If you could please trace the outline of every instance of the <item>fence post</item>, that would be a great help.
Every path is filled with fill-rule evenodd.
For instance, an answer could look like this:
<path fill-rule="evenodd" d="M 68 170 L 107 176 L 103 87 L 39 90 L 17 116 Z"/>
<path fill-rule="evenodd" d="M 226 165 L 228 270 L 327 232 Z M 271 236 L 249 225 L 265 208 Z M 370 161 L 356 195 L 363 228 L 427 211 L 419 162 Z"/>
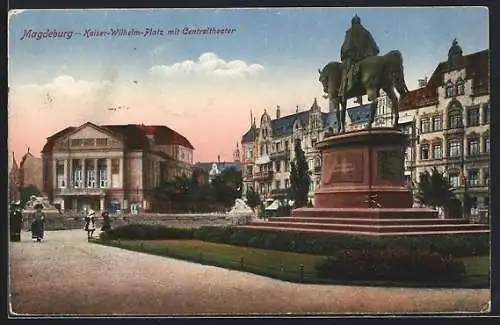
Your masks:
<path fill-rule="evenodd" d="M 302 264 L 301 263 L 299 267 L 300 271 L 300 281 L 303 282 L 304 280 L 304 265 Z"/>
<path fill-rule="evenodd" d="M 244 267 L 244 257 L 241 257 L 240 260 L 240 269 L 243 269 Z"/>
<path fill-rule="evenodd" d="M 144 245 L 142 241 L 140 244 L 140 248 L 143 249 L 144 247 Z"/>

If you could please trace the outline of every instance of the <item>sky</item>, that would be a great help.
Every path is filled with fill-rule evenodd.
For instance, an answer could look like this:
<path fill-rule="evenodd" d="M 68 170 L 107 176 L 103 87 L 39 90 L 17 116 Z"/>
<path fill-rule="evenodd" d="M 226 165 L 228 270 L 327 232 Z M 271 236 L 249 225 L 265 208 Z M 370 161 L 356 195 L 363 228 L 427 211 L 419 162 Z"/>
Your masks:
<path fill-rule="evenodd" d="M 405 7 L 401 8 L 309 8 L 233 9 L 79 10 L 27 10 L 9 12 L 8 40 L 9 68 L 8 80 L 10 88 L 8 106 L 9 130 L 9 151 L 20 157 L 30 146 L 30 152 L 38 156 L 48 136 L 68 126 L 78 126 L 88 121 L 98 124 L 139 124 L 166 125 L 185 136 L 195 148 L 193 161 L 214 162 L 219 154 L 224 161 L 231 161 L 233 152 L 242 135 L 249 129 L 252 115 L 259 119 L 265 110 L 273 116 L 279 104 L 282 116 L 310 108 L 315 98 L 325 112 L 329 108 L 318 79 L 318 70 L 331 61 L 340 61 L 340 48 L 352 17 L 357 14 L 365 28 L 370 31 L 383 54 L 395 49 L 400 50 L 403 55 L 406 82 L 410 90 L 416 88 L 418 79 L 431 75 L 439 62 L 445 61 L 452 41 L 456 37 L 465 55 L 489 48 L 489 13 L 486 7 Z M 222 34 L 185 34 L 186 30 L 209 27 L 230 32 Z M 139 31 L 128 36 L 112 35 L 113 30 Z"/>

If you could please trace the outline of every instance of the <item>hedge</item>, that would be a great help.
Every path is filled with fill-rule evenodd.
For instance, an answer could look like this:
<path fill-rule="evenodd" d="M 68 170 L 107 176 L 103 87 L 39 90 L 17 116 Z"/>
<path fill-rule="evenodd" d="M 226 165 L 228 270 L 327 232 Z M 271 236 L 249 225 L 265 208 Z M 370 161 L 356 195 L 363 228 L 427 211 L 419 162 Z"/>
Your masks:
<path fill-rule="evenodd" d="M 218 243 L 294 252 L 323 255 L 337 255 L 348 249 L 353 250 L 358 250 L 370 247 L 379 250 L 383 250 L 396 247 L 409 250 L 415 249 L 457 257 L 462 257 L 478 255 L 486 255 L 490 253 L 489 235 L 454 235 L 374 237 L 339 235 L 335 236 L 273 231 L 264 231 L 253 229 L 242 229 L 226 227 L 204 227 L 197 229 L 185 229 L 171 228 L 161 225 L 130 224 L 115 228 L 103 235 L 103 239 L 139 239 L 143 240 L 164 239 L 195 239 Z"/>

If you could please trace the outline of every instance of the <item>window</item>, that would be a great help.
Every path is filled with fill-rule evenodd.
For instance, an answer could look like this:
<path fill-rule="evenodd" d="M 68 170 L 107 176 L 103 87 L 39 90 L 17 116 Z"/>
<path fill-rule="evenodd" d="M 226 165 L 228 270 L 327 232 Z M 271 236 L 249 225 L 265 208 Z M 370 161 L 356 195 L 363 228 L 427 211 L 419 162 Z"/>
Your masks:
<path fill-rule="evenodd" d="M 421 133 L 425 133 L 430 132 L 430 120 L 427 118 L 421 120 Z"/>
<path fill-rule="evenodd" d="M 483 106 L 483 124 L 489 124 L 490 120 L 490 107 L 489 103 L 488 103 Z"/>
<path fill-rule="evenodd" d="M 469 156 L 473 156 L 479 154 L 479 140 L 476 138 L 469 138 L 468 141 L 468 154 Z"/>
<path fill-rule="evenodd" d="M 82 146 L 82 139 L 71 139 L 70 146 L 73 147 L 77 147 Z"/>
<path fill-rule="evenodd" d="M 107 146 L 107 140 L 109 139 L 105 138 L 97 138 L 96 141 L 96 145 L 99 146 Z"/>
<path fill-rule="evenodd" d="M 433 159 L 441 159 L 442 157 L 442 151 L 441 144 L 434 144 L 432 147 L 433 155 Z"/>
<path fill-rule="evenodd" d="M 448 157 L 460 157 L 461 155 L 461 145 L 460 140 L 456 139 L 452 140 L 451 139 L 449 143 L 448 144 Z"/>
<path fill-rule="evenodd" d="M 455 188 L 460 186 L 460 176 L 458 172 L 451 172 L 449 175 L 449 180 L 451 187 L 455 187 Z"/>
<path fill-rule="evenodd" d="M 74 185 L 75 188 L 82 188 L 83 186 L 83 176 L 81 166 L 77 166 L 73 173 Z"/>
<path fill-rule="evenodd" d="M 442 123 L 441 116 L 435 116 L 432 121 L 433 121 L 432 131 L 440 131 L 442 128 Z"/>
<path fill-rule="evenodd" d="M 469 108 L 467 111 L 467 126 L 477 126 L 480 124 L 479 107 L 472 107 L 474 108 Z"/>
<path fill-rule="evenodd" d="M 491 137 L 487 136 L 485 137 L 484 138 L 484 148 L 483 152 L 485 153 L 489 153 L 490 151 L 490 138 Z"/>
<path fill-rule="evenodd" d="M 289 188 L 290 183 L 289 185 L 289 179 L 285 179 L 285 188 Z"/>
<path fill-rule="evenodd" d="M 483 175 L 484 185 L 489 186 L 490 181 L 490 177 L 489 168 L 485 169 L 483 169 Z"/>
<path fill-rule="evenodd" d="M 93 167 L 89 167 L 87 170 L 87 187 L 91 188 L 95 188 L 96 186 L 96 175 L 95 171 Z"/>
<path fill-rule="evenodd" d="M 275 163 L 276 169 L 275 167 L 276 171 L 276 172 L 280 172 L 281 168 L 281 160 L 277 160 Z"/>
<path fill-rule="evenodd" d="M 95 144 L 95 139 L 91 138 L 86 138 L 88 139 L 83 139 L 83 146 L 87 147 L 94 146 Z"/>
<path fill-rule="evenodd" d="M 454 128 L 460 128 L 463 126 L 462 119 L 462 115 L 460 111 L 456 110 L 449 113 L 449 120 L 448 125 L 449 123 L 449 128 L 453 129 Z"/>
<path fill-rule="evenodd" d="M 429 145 L 426 144 L 421 146 L 421 160 L 425 160 L 429 159 Z"/>
<path fill-rule="evenodd" d="M 312 148 L 315 148 L 316 142 L 317 144 L 317 139 L 313 139 L 312 138 L 311 143 Z"/>
<path fill-rule="evenodd" d="M 281 185 L 279 180 L 275 181 L 275 189 L 278 189 L 276 190 L 280 189 Z"/>
<path fill-rule="evenodd" d="M 469 169 L 468 172 L 468 184 L 472 186 L 476 186 L 479 185 L 479 173 L 477 169 Z"/>
<path fill-rule="evenodd" d="M 276 143 L 275 144 L 275 151 L 278 152 L 280 151 L 280 143 L 278 142 Z"/>
<path fill-rule="evenodd" d="M 263 155 L 265 155 L 265 149 L 264 144 L 261 144 L 260 147 L 260 153 L 261 157 Z"/>
<path fill-rule="evenodd" d="M 285 166 L 284 166 L 285 168 L 285 172 L 288 172 L 289 170 L 290 164 L 288 160 L 285 160 Z"/>
<path fill-rule="evenodd" d="M 448 98 L 453 96 L 453 83 L 450 81 L 449 80 L 446 84 L 445 89 L 445 97 Z"/>
<path fill-rule="evenodd" d="M 108 184 L 107 183 L 107 169 L 102 168 L 100 169 L 99 170 L 99 187 L 103 188 L 107 188 Z"/>
<path fill-rule="evenodd" d="M 465 91 L 464 90 L 464 83 L 463 79 L 459 78 L 457 82 L 457 95 L 459 96 L 464 95 Z"/>
<path fill-rule="evenodd" d="M 57 188 L 65 188 L 65 182 L 64 175 L 62 174 L 58 174 L 57 177 Z"/>
<path fill-rule="evenodd" d="M 285 142 L 285 150 L 287 150 L 288 152 L 289 148 L 289 142 L 287 139 Z"/>

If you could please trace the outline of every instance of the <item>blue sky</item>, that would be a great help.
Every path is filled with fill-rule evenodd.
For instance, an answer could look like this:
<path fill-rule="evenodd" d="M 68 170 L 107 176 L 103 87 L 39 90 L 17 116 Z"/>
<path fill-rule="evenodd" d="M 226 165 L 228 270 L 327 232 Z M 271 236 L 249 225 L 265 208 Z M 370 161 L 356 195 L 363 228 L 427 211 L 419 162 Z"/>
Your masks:
<path fill-rule="evenodd" d="M 164 118 L 166 124 L 193 138 L 195 147 L 202 147 L 208 142 L 189 130 L 189 124 L 180 120 L 208 102 L 220 106 L 210 114 L 224 121 L 220 115 L 227 110 L 232 122 L 240 114 L 242 120 L 229 136 L 231 143 L 224 143 L 210 151 L 201 151 L 200 161 L 219 154 L 229 160 L 235 143 L 248 126 L 249 109 L 258 115 L 276 105 L 292 109 L 297 105 L 307 108 L 315 98 L 323 95 L 317 79 L 317 70 L 329 61 L 339 60 L 340 47 L 352 16 L 356 13 L 360 16 L 362 23 L 372 34 L 383 54 L 396 48 L 403 53 L 406 81 L 410 89 L 417 87 L 417 79 L 431 74 L 439 62 L 444 61 L 453 38 L 457 38 L 465 54 L 489 48 L 488 10 L 481 7 L 420 8 L 341 8 L 204 10 L 91 10 L 25 11 L 10 17 L 9 28 L 9 83 L 12 89 L 20 89 L 27 85 L 52 85 L 51 96 L 58 96 L 53 84 L 58 76 L 69 76 L 74 79 L 75 87 L 88 84 L 106 81 L 112 81 L 114 95 L 106 99 L 112 104 L 118 104 L 121 94 L 137 93 L 137 97 L 151 98 L 144 88 L 165 87 L 155 90 L 178 94 L 179 98 L 168 97 L 177 107 L 177 118 L 167 107 L 164 115 L 152 114 L 152 119 Z M 204 53 L 213 53 L 225 62 L 237 60 L 262 66 L 262 71 L 255 76 L 227 83 L 205 79 L 201 80 L 175 78 L 151 79 L 151 68 L 155 66 L 169 66 L 188 60 L 196 61 Z M 187 27 L 227 27 L 237 29 L 233 34 L 216 36 L 190 35 L 147 37 L 113 37 L 87 38 L 73 34 L 72 39 L 19 40 L 26 29 L 82 32 L 86 29 L 133 28 L 140 30 L 148 28 L 167 30 Z M 43 112 L 43 108 L 34 108 L 40 100 L 27 104 L 25 89 L 22 96 L 10 98 L 9 115 L 21 120 L 23 115 L 33 113 L 26 108 L 30 104 L 33 110 Z M 89 108 L 93 115 L 81 114 L 82 121 L 94 117 L 96 122 L 110 123 L 109 120 L 132 123 L 149 123 L 149 119 L 137 120 L 137 115 L 99 116 L 99 107 Z M 64 127 L 63 123 L 78 123 L 78 119 L 69 117 L 52 124 L 43 131 L 48 134 L 31 147 L 42 148 L 45 137 Z M 164 105 L 161 97 L 144 104 L 143 111 Z M 228 89 L 234 89 L 233 104 L 223 101 Z M 57 114 L 75 114 L 75 111 L 53 106 Z M 15 146 L 18 151 L 22 144 L 36 139 L 17 139 Z M 131 80 L 137 81 L 136 88 L 117 88 L 119 84 L 128 87 Z M 195 87 L 200 93 L 199 98 L 188 94 Z M 203 120 L 202 114 L 196 114 L 205 124 L 213 122 L 215 118 Z M 67 94 L 73 103 L 79 98 Z M 323 101 L 319 104 L 326 109 L 327 103 Z M 229 137 L 220 138 L 214 137 L 215 142 Z"/>

